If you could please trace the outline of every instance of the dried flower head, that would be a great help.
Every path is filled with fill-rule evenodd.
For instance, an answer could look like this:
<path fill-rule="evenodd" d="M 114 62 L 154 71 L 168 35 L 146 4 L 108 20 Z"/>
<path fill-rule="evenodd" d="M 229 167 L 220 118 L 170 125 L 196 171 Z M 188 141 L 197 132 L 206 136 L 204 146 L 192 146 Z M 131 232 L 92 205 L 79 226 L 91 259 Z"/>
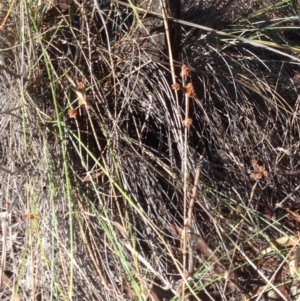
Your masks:
<path fill-rule="evenodd" d="M 191 72 L 190 71 L 186 65 L 182 65 L 181 70 L 181 74 L 180 72 L 181 77 L 186 76 L 186 77 L 190 77 L 191 76 Z"/>
<path fill-rule="evenodd" d="M 77 86 L 79 90 L 84 90 L 85 86 L 82 80 L 79 80 Z"/>
<path fill-rule="evenodd" d="M 69 113 L 67 113 L 69 118 L 75 118 L 77 114 L 77 110 L 72 109 L 67 112 Z"/>
<path fill-rule="evenodd" d="M 184 88 L 183 86 L 183 90 L 185 94 L 186 95 L 191 98 L 194 98 L 195 97 L 195 93 L 194 88 L 192 83 L 188 83 Z"/>
<path fill-rule="evenodd" d="M 181 88 L 181 87 L 179 83 L 173 83 L 171 86 L 172 89 L 176 90 L 180 90 Z"/>
<path fill-rule="evenodd" d="M 264 167 L 259 165 L 256 159 L 252 159 L 251 161 L 254 171 L 250 174 L 250 178 L 252 179 L 259 180 L 263 178 L 264 177 L 268 177 L 269 174 L 268 171 L 266 171 Z"/>
<path fill-rule="evenodd" d="M 188 128 L 190 128 L 190 127 L 192 124 L 192 120 L 193 119 L 189 118 L 187 119 L 186 119 L 182 121 L 183 125 L 184 126 Z"/>

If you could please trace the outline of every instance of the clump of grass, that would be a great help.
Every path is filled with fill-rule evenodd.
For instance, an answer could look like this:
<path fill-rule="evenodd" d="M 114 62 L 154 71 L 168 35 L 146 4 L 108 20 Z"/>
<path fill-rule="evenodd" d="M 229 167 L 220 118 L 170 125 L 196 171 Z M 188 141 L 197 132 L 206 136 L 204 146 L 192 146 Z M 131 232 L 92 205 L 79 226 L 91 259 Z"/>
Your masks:
<path fill-rule="evenodd" d="M 5 23 L 15 34 L 1 39 L 1 63 L 11 70 L 0 69 L 6 83 L 1 88 L 7 100 L 3 102 L 1 120 L 3 171 L 2 190 L 6 200 L 2 204 L 4 225 L 13 229 L 6 237 L 2 267 L 5 273 L 7 300 L 12 296 L 43 300 L 61 299 L 68 300 L 140 300 L 221 299 L 258 299 L 267 294 L 275 294 L 284 300 L 295 294 L 297 281 L 298 171 L 298 64 L 296 39 L 299 29 L 295 3 L 291 1 L 279 2 L 246 15 L 237 13 L 233 19 L 227 17 L 234 1 L 218 7 L 215 18 L 199 19 L 187 12 L 181 25 L 183 31 L 181 61 L 187 65 L 189 84 L 182 81 L 179 68 L 172 70 L 175 81 L 171 82 L 166 62 L 153 62 L 139 39 L 134 35 L 143 18 L 136 18 L 140 8 L 113 4 L 109 5 L 47 4 L 38 8 L 35 2 L 15 2 L 3 5 L 9 16 Z M 177 99 L 171 86 L 179 90 Z"/>

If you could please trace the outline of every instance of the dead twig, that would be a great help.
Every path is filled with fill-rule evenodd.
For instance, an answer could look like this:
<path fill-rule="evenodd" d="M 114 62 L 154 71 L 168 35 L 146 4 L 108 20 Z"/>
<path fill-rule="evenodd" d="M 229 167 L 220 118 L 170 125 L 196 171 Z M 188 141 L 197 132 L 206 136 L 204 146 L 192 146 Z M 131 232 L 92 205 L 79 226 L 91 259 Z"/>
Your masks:
<path fill-rule="evenodd" d="M 196 196 L 198 181 L 199 183 L 200 170 L 200 166 L 198 166 L 195 173 L 194 185 L 192 190 L 192 194 L 190 200 L 187 217 L 187 222 L 186 226 L 188 230 L 189 239 L 188 242 L 188 251 L 189 255 L 188 260 L 189 261 L 188 266 L 188 275 L 191 275 L 193 272 L 194 267 L 193 262 L 193 255 L 191 234 L 190 229 L 191 231 L 192 218 L 192 214 Z"/>

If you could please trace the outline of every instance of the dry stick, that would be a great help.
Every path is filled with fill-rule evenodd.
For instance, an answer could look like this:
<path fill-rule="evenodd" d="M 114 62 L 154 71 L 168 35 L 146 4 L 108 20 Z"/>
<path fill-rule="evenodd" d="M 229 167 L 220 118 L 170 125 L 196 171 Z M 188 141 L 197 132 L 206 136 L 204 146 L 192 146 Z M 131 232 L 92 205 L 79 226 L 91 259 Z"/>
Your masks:
<path fill-rule="evenodd" d="M 197 186 L 199 181 L 200 173 L 200 164 L 196 169 L 195 173 L 194 184 L 192 191 L 191 197 L 190 200 L 188 214 L 188 218 L 186 226 L 189 228 L 191 228 L 192 216 L 193 207 L 195 202 L 197 190 Z M 202 155 L 200 159 L 201 161 L 202 159 Z"/>
<path fill-rule="evenodd" d="M 8 68 L 4 66 L 1 64 L 0 65 L 0 70 L 2 70 L 6 72 L 12 76 L 16 78 L 20 78 L 20 79 L 22 78 L 22 74 L 18 74 L 12 71 Z"/>
<path fill-rule="evenodd" d="M 192 221 L 192 216 L 193 208 L 195 201 L 197 190 L 197 186 L 199 181 L 200 171 L 200 166 L 198 166 L 195 173 L 194 184 L 192 191 L 192 194 L 190 200 L 188 211 L 186 229 L 187 227 L 190 233 Z M 191 275 L 193 271 L 193 261 L 192 242 L 189 236 L 188 249 L 189 255 L 188 274 L 189 275 Z"/>
<path fill-rule="evenodd" d="M 0 114 L 9 114 L 14 111 L 18 109 L 21 109 L 22 107 L 23 106 L 19 106 L 11 109 L 9 109 L 5 111 L 1 111 Z M 0 68 L 1 70 L 1 65 Z"/>
<path fill-rule="evenodd" d="M 169 60 L 171 72 L 172 79 L 172 83 L 175 84 L 176 82 L 175 72 L 174 65 L 171 41 L 169 28 L 168 21 L 171 18 L 167 15 L 166 10 L 166 5 L 165 0 L 160 0 L 160 2 L 162 10 L 162 16 L 164 24 L 166 37 L 167 42 L 168 46 Z M 180 109 L 177 90 L 174 90 L 176 103 L 176 112 L 178 124 L 179 127 L 180 125 L 181 118 L 180 113 Z M 182 151 L 181 147 L 180 148 L 180 152 L 182 152 Z M 180 142 L 180 146 L 183 144 L 181 143 Z"/>
<path fill-rule="evenodd" d="M 183 162 L 184 184 L 183 188 L 184 192 L 184 214 L 183 239 L 183 251 L 182 249 L 183 257 L 183 274 L 186 274 L 185 272 L 186 266 L 186 261 L 187 253 L 186 255 L 187 243 L 187 219 L 186 221 L 187 213 L 187 203 L 188 185 L 187 180 L 188 176 L 187 163 L 187 155 L 188 133 L 188 127 L 186 122 L 185 122 L 184 135 L 184 151 Z M 186 92 L 185 97 L 185 121 L 187 121 L 188 117 L 189 109 L 189 98 Z M 182 73 L 181 71 L 182 79 L 182 86 L 185 87 L 186 85 L 186 75 L 182 67 Z M 184 300 L 185 288 L 185 282 L 183 282 L 182 296 L 182 300 Z M 188 274 L 187 272 L 186 278 L 187 278 Z"/>
<path fill-rule="evenodd" d="M 169 54 L 169 59 L 172 78 L 172 83 L 176 83 L 175 73 L 174 66 L 170 36 L 168 21 L 168 17 L 166 11 L 166 5 L 165 0 L 160 0 L 161 7 L 165 30 L 166 38 L 168 46 Z M 184 151 L 184 157 L 183 155 L 184 161 L 183 167 L 184 177 L 184 224 L 186 220 L 187 194 L 187 145 L 188 129 L 189 128 L 185 127 Z M 186 259 L 186 252 L 187 244 L 186 233 L 186 229 L 184 226 L 183 239 L 183 271 L 182 273 L 185 277 Z M 177 106 L 176 110 L 180 120 L 180 114 L 178 98 L 178 94 L 175 89 L 176 104 Z M 188 96 L 186 96 L 186 105 L 185 118 L 188 119 L 188 113 L 189 103 Z M 184 279 L 182 293 L 182 300 L 184 300 L 185 290 L 184 286 L 186 279 Z M 185 86 L 186 77 L 183 73 L 182 80 L 183 86 Z"/>
<path fill-rule="evenodd" d="M 172 82 L 175 83 L 176 81 L 174 67 L 173 57 L 171 44 L 169 27 L 168 22 L 168 17 L 166 11 L 166 7 L 165 0 L 161 0 L 160 3 L 161 3 L 162 13 L 165 30 L 167 43 L 168 45 L 170 66 L 172 78 Z M 177 109 L 179 109 L 178 107 Z"/>
<path fill-rule="evenodd" d="M 12 10 L 14 5 L 16 2 L 16 0 L 13 0 L 10 5 L 9 9 L 1 25 L 0 26 L 0 30 L 2 30 Z"/>

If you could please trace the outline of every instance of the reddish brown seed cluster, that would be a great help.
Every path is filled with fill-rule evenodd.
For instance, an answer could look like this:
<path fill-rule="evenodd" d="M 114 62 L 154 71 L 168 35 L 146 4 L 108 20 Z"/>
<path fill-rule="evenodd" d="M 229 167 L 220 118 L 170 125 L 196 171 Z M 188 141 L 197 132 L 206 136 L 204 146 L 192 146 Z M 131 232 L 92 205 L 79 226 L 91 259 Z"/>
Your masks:
<path fill-rule="evenodd" d="M 269 174 L 268 171 L 266 171 L 264 167 L 259 165 L 256 159 L 252 159 L 251 161 L 254 171 L 250 174 L 250 178 L 252 179 L 259 180 L 263 178 L 264 177 L 268 177 Z"/>

